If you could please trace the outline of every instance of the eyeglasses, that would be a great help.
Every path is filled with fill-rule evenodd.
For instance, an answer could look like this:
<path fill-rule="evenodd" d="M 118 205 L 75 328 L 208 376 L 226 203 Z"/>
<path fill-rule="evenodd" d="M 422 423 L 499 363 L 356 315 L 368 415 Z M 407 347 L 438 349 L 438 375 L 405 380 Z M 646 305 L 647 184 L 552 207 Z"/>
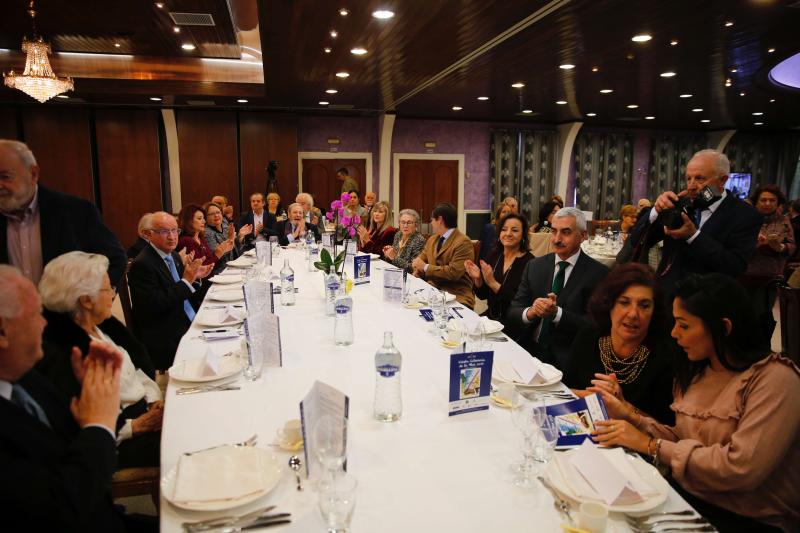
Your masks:
<path fill-rule="evenodd" d="M 178 235 L 180 229 L 176 228 L 172 228 L 170 229 L 151 229 L 150 231 L 159 235 L 163 237 L 165 237 L 169 235 Z"/>
<path fill-rule="evenodd" d="M 118 293 L 118 289 L 114 286 L 112 285 L 108 288 L 102 288 L 99 290 L 104 291 L 108 291 L 112 292 L 112 299 L 116 297 Z"/>
<path fill-rule="evenodd" d="M 414 225 L 416 222 L 412 220 L 413 221 L 406 221 L 400 220 L 399 224 L 402 225 Z"/>

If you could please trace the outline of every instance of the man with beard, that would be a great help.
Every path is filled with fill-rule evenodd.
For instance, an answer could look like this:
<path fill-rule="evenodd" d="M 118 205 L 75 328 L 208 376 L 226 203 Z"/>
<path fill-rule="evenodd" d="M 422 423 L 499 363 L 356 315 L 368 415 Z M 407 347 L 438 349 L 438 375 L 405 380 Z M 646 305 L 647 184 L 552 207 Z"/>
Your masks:
<path fill-rule="evenodd" d="M 36 285 L 39 281 L 44 267 L 51 259 L 70 251 L 81 251 L 105 255 L 109 260 L 109 274 L 112 284 L 118 285 L 123 275 L 127 260 L 125 251 L 113 233 L 104 225 L 96 208 L 89 202 L 80 198 L 60 193 L 38 185 L 39 169 L 33 154 L 25 144 L 17 141 L 0 139 L 0 263 L 8 263 L 19 268 L 22 273 Z"/>
<path fill-rule="evenodd" d="M 517 329 L 526 331 L 519 342 L 534 356 L 559 368 L 565 368 L 572 341 L 580 328 L 588 323 L 586 315 L 587 304 L 592 291 L 608 273 L 607 268 L 581 251 L 580 245 L 587 237 L 586 218 L 582 211 L 572 207 L 565 207 L 556 212 L 552 224 L 551 243 L 555 251 L 528 262 L 522 276 L 522 281 L 507 314 L 507 319 L 515 325 Z"/>

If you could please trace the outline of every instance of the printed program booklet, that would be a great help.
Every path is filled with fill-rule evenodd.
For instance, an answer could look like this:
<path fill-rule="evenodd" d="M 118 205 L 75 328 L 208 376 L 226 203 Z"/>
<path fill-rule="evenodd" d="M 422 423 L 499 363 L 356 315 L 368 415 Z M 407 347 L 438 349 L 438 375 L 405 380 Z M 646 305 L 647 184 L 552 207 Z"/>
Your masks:
<path fill-rule="evenodd" d="M 449 416 L 488 409 L 491 377 L 494 351 L 481 352 L 453 353 L 450 357 L 449 396 Z"/>
<path fill-rule="evenodd" d="M 585 397 L 554 405 L 550 405 L 546 407 L 547 414 L 553 417 L 558 429 L 559 438 L 556 445 L 557 449 L 573 448 L 582 444 L 584 440 L 588 438 L 595 427 L 594 422 L 598 420 L 605 420 L 609 418 L 602 398 L 596 393 Z"/>

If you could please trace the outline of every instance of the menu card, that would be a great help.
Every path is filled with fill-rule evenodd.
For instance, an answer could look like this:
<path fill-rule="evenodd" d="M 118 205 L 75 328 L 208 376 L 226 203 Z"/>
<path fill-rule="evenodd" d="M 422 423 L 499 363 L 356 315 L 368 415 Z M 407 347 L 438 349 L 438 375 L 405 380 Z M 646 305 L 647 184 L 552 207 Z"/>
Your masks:
<path fill-rule="evenodd" d="M 554 417 L 558 430 L 558 439 L 555 447 L 563 449 L 580 445 L 588 438 L 595 427 L 593 423 L 597 420 L 608 420 L 608 415 L 602 397 L 595 393 L 586 397 L 546 407 L 547 414 Z"/>
<path fill-rule="evenodd" d="M 383 301 L 401 302 L 403 294 L 403 271 L 400 269 L 388 268 L 383 271 Z"/>
<path fill-rule="evenodd" d="M 489 409 L 489 399 L 494 351 L 486 351 L 484 352 L 475 352 L 455 353 L 451 355 L 450 364 L 449 387 L 449 417 L 474 411 L 485 410 Z"/>
<path fill-rule="evenodd" d="M 265 314 L 264 327 L 264 340 L 263 344 L 264 350 L 264 366 L 273 367 L 282 367 L 282 349 L 280 325 L 280 317 L 272 313 Z"/>
<path fill-rule="evenodd" d="M 319 462 L 312 436 L 313 429 L 318 421 L 324 416 L 329 416 L 336 420 L 342 420 L 341 432 L 342 436 L 342 442 L 346 450 L 347 440 L 347 429 L 343 421 L 349 418 L 349 397 L 333 387 L 316 380 L 310 391 L 300 403 L 300 411 L 306 468 L 307 473 L 309 477 L 323 471 L 324 467 Z M 346 461 L 343 468 L 346 472 Z"/>
<path fill-rule="evenodd" d="M 267 241 L 259 241 L 255 243 L 256 247 L 256 253 L 259 264 L 267 266 L 272 266 L 272 250 L 271 243 Z"/>
<path fill-rule="evenodd" d="M 355 285 L 365 284 L 370 282 L 370 267 L 371 257 L 368 255 L 358 255 L 354 257 L 353 264 L 354 265 L 353 272 L 353 279 Z"/>
<path fill-rule="evenodd" d="M 271 284 L 257 278 L 254 278 L 243 284 L 244 303 L 246 311 L 250 313 L 259 311 L 268 307 L 272 310 L 274 306 L 273 298 L 271 289 Z"/>

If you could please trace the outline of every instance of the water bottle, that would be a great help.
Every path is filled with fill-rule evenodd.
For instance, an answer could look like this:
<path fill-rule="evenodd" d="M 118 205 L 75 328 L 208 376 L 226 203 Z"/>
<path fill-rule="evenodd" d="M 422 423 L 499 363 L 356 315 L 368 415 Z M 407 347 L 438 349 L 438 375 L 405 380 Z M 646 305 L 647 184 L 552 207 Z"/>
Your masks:
<path fill-rule="evenodd" d="M 384 341 L 382 346 L 375 354 L 376 381 L 374 401 L 374 416 L 377 420 L 385 422 L 392 422 L 400 419 L 402 412 L 402 405 L 400 372 L 402 364 L 402 356 L 393 344 L 393 333 L 387 330 L 384 334 Z"/>
<path fill-rule="evenodd" d="M 315 272 L 316 268 L 314 264 L 315 262 L 319 261 L 319 250 L 317 246 L 316 242 L 314 238 L 313 232 L 307 230 L 306 237 L 306 255 L 308 270 L 310 272 Z"/>
<path fill-rule="evenodd" d="M 334 306 L 335 310 L 334 337 L 334 344 L 341 346 L 346 346 L 352 344 L 354 339 L 352 316 L 353 308 L 353 299 L 349 296 L 343 294 L 336 298 Z"/>
<path fill-rule="evenodd" d="M 327 316 L 335 316 L 335 301 L 341 292 L 342 286 L 340 278 L 334 273 L 325 274 L 324 283 L 325 281 L 326 303 L 325 311 Z"/>
<path fill-rule="evenodd" d="M 284 265 L 280 272 L 281 286 L 281 305 L 290 306 L 295 304 L 294 279 L 294 271 L 289 265 L 289 259 L 284 259 Z"/>

